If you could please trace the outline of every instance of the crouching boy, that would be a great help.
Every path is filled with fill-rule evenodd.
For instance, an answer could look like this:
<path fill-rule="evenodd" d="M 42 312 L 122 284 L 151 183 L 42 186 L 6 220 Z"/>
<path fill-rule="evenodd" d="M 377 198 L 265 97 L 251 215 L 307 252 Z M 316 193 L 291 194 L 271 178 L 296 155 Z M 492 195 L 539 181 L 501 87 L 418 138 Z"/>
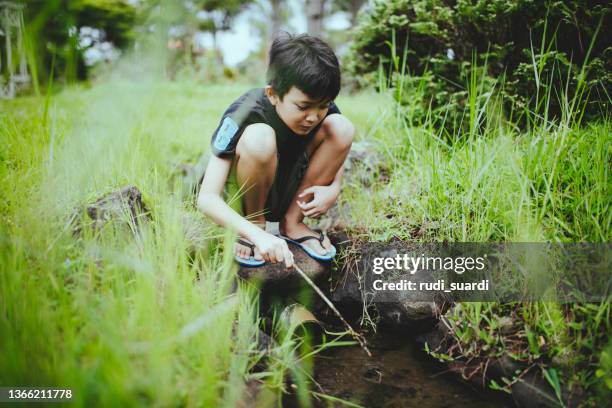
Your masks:
<path fill-rule="evenodd" d="M 266 87 L 248 91 L 231 104 L 224 114 L 212 138 L 211 145 L 212 155 L 207 167 L 198 198 L 198 208 L 220 225 L 236 230 L 240 237 L 235 246 L 235 258 L 243 266 L 260 266 L 268 262 L 284 262 L 287 267 L 293 266 L 293 257 L 286 242 L 298 244 L 309 256 L 321 261 L 329 261 L 335 256 L 335 249 L 326 236 L 313 231 L 303 222 L 305 217 L 317 218 L 332 206 L 339 196 L 344 162 L 352 143 L 355 128 L 333 102 L 340 90 L 340 70 L 338 61 L 332 49 L 322 40 L 305 34 L 296 36 L 284 34 L 274 40 L 270 50 Z M 243 217 L 223 200 L 223 190 L 231 174 L 241 188 Z M 265 231 L 265 221 L 279 222 L 280 237 Z"/>

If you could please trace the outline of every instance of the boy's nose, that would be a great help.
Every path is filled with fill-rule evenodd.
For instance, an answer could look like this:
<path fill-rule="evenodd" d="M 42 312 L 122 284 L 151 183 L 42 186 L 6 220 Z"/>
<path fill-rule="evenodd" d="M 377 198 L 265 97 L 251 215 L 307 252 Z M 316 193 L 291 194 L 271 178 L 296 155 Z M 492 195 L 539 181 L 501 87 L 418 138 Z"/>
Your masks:
<path fill-rule="evenodd" d="M 316 122 L 318 118 L 317 114 L 313 112 L 314 113 L 309 113 L 306 119 L 307 122 L 312 123 Z"/>

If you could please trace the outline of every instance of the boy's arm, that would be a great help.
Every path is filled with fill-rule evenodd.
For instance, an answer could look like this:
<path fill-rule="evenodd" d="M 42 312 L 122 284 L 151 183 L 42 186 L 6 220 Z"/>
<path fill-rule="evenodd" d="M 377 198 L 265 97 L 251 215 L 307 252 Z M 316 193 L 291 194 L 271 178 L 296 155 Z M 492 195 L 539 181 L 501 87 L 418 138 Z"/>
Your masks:
<path fill-rule="evenodd" d="M 268 258 L 269 249 L 273 259 L 284 260 L 288 267 L 292 264 L 293 258 L 284 241 L 277 238 L 258 227 L 244 218 L 234 210 L 223 200 L 222 195 L 223 189 L 231 169 L 232 163 L 232 159 L 221 158 L 214 155 L 211 155 L 200 190 L 197 201 L 197 206 L 200 211 L 211 218 L 219 225 L 233 229 L 256 245 L 261 251 L 264 258 Z M 278 245 L 282 246 L 283 251 L 279 254 L 276 254 Z M 278 240 L 283 242 L 269 242 Z"/>
<path fill-rule="evenodd" d="M 301 209 L 303 215 L 308 217 L 317 218 L 328 211 L 336 201 L 340 193 L 343 174 L 344 172 L 344 166 L 342 165 L 337 172 L 332 182 L 329 186 L 312 186 L 307 188 L 300 193 L 297 197 L 302 198 L 309 194 L 313 194 L 312 200 L 308 202 L 304 202 L 299 200 L 296 202 Z"/>
<path fill-rule="evenodd" d="M 256 235 L 262 231 L 260 228 L 249 222 L 234 210 L 223 200 L 222 195 L 223 190 L 231 169 L 232 159 L 220 158 L 212 154 L 210 160 L 207 166 L 198 197 L 197 202 L 198 209 L 211 218 L 218 224 L 222 226 L 231 228 L 237 231 L 248 239 L 254 241 Z"/>
<path fill-rule="evenodd" d="M 340 191 L 344 170 L 344 165 L 341 165 L 333 180 L 331 184 L 332 185 L 337 188 L 338 194 Z"/>

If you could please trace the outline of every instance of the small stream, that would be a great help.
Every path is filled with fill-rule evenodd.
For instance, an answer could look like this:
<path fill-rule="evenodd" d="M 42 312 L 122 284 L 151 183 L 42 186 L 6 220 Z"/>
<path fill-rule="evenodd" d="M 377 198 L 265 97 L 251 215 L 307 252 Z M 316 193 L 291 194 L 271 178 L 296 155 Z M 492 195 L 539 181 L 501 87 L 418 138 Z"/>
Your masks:
<path fill-rule="evenodd" d="M 329 348 L 315 358 L 315 378 L 327 394 L 367 407 L 385 408 L 406 407 L 431 408 L 435 407 L 456 408 L 462 407 L 485 408 L 498 408 L 514 406 L 508 396 L 498 392 L 475 390 L 468 384 L 460 381 L 455 374 L 444 373 L 445 368 L 434 361 L 408 335 L 390 334 L 384 336 L 380 335 L 368 340 L 373 357 L 369 358 L 362 349 L 357 346 Z M 325 401 L 318 406 L 328 406 Z"/>
<path fill-rule="evenodd" d="M 509 395 L 461 381 L 459 374 L 448 372 L 448 366 L 440 363 L 426 353 L 415 339 L 417 333 L 429 329 L 432 322 L 413 322 L 410 328 L 399 329 L 381 324 L 378 328 L 378 333 L 367 337 L 368 347 L 373 355 L 369 357 L 358 345 L 350 346 L 331 347 L 314 356 L 314 378 L 318 385 L 311 385 L 312 390 L 368 408 L 416 407 L 421 408 L 503 408 L 516 406 Z M 319 297 L 314 295 L 310 287 L 299 281 L 295 288 L 284 284 L 269 284 L 260 297 L 260 315 L 270 318 L 274 309 L 281 317 L 288 305 L 299 304 L 305 305 L 324 326 L 335 332 L 343 331 L 344 327 Z M 363 305 L 353 301 L 340 301 L 335 303 L 345 319 L 357 328 Z M 348 405 L 323 399 L 313 401 L 315 407 L 344 407 Z M 283 400 L 283 406 L 299 406 L 291 393 Z M 299 316 L 296 321 L 308 321 L 305 316 Z M 324 291 L 329 296 L 329 292 L 323 283 Z"/>

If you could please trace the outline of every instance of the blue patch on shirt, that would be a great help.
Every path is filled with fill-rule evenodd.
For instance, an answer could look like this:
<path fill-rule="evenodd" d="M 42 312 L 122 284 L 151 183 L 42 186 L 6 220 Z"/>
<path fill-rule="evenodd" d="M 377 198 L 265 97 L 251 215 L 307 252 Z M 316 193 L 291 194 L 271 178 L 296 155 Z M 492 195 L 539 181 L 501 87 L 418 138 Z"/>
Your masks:
<path fill-rule="evenodd" d="M 229 117 L 225 117 L 217 133 L 214 143 L 214 147 L 218 150 L 222 151 L 226 149 L 229 145 L 234 135 L 235 135 L 239 128 L 237 124 L 233 119 Z"/>

